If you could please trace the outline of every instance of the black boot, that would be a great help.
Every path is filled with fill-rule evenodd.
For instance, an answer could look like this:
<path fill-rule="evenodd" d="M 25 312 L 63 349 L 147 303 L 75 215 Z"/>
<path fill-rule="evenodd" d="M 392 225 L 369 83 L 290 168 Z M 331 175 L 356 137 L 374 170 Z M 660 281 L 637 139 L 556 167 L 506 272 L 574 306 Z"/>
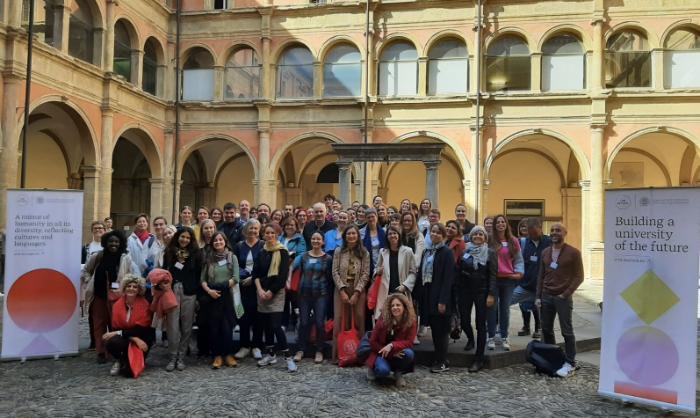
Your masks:
<path fill-rule="evenodd" d="M 483 368 L 484 364 L 483 359 L 480 358 L 476 358 L 468 370 L 469 373 L 473 373 L 477 372 Z"/>
<path fill-rule="evenodd" d="M 464 346 L 464 351 L 470 351 L 474 349 L 475 345 L 475 343 L 473 339 L 469 339 L 467 343 L 465 347 Z"/>

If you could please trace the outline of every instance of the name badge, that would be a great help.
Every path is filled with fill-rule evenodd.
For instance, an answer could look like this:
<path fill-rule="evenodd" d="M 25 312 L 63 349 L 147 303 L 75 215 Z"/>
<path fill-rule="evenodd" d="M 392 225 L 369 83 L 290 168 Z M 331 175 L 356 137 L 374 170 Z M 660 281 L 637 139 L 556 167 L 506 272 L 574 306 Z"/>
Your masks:
<path fill-rule="evenodd" d="M 532 262 L 536 262 L 538 261 L 538 257 L 536 256 L 530 256 L 530 261 Z"/>
<path fill-rule="evenodd" d="M 501 242 L 502 247 L 504 248 L 508 248 L 508 242 Z"/>
<path fill-rule="evenodd" d="M 219 262 L 218 260 L 218 265 L 221 266 L 225 266 L 227 264 L 227 260 L 220 260 Z"/>
<path fill-rule="evenodd" d="M 556 270 L 558 267 L 558 263 L 554 262 L 551 262 L 550 267 L 552 269 Z"/>
<path fill-rule="evenodd" d="M 111 289 L 119 289 L 119 284 L 116 282 L 112 282 L 111 285 Z"/>
<path fill-rule="evenodd" d="M 176 268 L 179 270 L 181 270 L 185 267 L 184 266 L 182 263 L 178 262 L 176 262 L 174 266 Z"/>
<path fill-rule="evenodd" d="M 469 259 L 471 256 L 471 254 L 467 253 L 466 252 L 463 256 L 463 260 L 465 260 L 465 261 Z"/>
<path fill-rule="evenodd" d="M 318 261 L 318 259 L 312 258 L 309 259 L 309 264 L 316 264 Z"/>

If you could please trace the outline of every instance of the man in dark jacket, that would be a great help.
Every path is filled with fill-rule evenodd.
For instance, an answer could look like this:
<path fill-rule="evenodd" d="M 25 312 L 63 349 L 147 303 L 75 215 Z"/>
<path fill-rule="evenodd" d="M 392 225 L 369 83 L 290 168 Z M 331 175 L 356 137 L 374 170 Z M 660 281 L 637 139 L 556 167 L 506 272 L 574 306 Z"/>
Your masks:
<path fill-rule="evenodd" d="M 327 211 L 324 203 L 318 202 L 313 205 L 314 217 L 314 221 L 306 224 L 303 230 L 303 236 L 306 244 L 306 248 L 311 248 L 311 236 L 318 231 L 325 236 L 326 232 L 337 228 L 337 225 L 333 222 L 326 219 L 326 215 Z"/>
<path fill-rule="evenodd" d="M 237 243 L 243 239 L 240 232 L 241 230 L 241 224 L 236 220 L 235 213 L 236 208 L 234 203 L 229 202 L 224 205 L 223 210 L 223 221 L 219 227 L 218 230 L 225 234 L 229 242 L 229 246 L 232 248 Z"/>
<path fill-rule="evenodd" d="M 534 331 L 532 335 L 533 339 L 537 339 L 541 338 L 540 331 L 540 318 L 539 311 L 534 308 L 535 294 L 542 251 L 552 245 L 550 238 L 542 233 L 542 227 L 541 220 L 535 217 L 527 218 L 528 236 L 522 246 L 522 253 L 525 265 L 525 271 L 523 277 L 519 282 L 511 298 L 511 304 L 520 304 L 521 311 L 523 316 L 523 327 L 518 333 L 519 336 L 530 335 L 530 312 L 531 310 L 535 323 Z"/>

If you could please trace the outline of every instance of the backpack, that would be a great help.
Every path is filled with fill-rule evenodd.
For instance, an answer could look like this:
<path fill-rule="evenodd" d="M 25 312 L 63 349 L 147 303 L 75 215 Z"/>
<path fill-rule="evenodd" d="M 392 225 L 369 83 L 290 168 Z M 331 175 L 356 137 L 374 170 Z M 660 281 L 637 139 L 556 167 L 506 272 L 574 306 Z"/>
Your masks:
<path fill-rule="evenodd" d="M 551 377 L 556 377 L 556 371 L 560 369 L 566 360 L 564 352 L 558 345 L 552 344 L 547 344 L 533 339 L 526 347 L 526 360 L 530 363 L 534 365 L 537 373 L 545 374 Z"/>

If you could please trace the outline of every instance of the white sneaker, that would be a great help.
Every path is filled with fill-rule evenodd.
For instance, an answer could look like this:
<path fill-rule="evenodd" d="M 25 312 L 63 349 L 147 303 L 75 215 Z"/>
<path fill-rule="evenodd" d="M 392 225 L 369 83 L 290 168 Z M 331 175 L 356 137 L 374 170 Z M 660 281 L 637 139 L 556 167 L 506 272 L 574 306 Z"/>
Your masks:
<path fill-rule="evenodd" d="M 261 360 L 263 357 L 261 350 L 258 348 L 253 348 L 252 351 L 253 358 L 257 360 Z"/>
<path fill-rule="evenodd" d="M 421 325 L 417 334 L 418 337 L 422 337 L 426 334 L 427 328 L 426 326 L 422 325 Z"/>
<path fill-rule="evenodd" d="M 116 361 L 113 365 L 110 370 L 110 376 L 117 376 L 119 373 L 121 365 L 119 361 Z"/>
<path fill-rule="evenodd" d="M 292 357 L 288 357 L 286 358 L 287 368 L 290 373 L 296 372 L 298 368 L 293 358 Z"/>
<path fill-rule="evenodd" d="M 240 326 L 238 325 L 237 324 L 234 328 L 234 333 L 240 333 Z"/>
<path fill-rule="evenodd" d="M 487 342 L 487 346 L 488 350 L 495 350 L 495 346 L 496 346 L 494 338 L 489 338 Z"/>
<path fill-rule="evenodd" d="M 569 377 L 574 374 L 573 373 L 575 369 L 575 367 L 570 364 L 571 363 L 565 362 L 563 366 L 558 370 L 557 369 L 556 373 L 558 376 L 564 378 Z"/>
<path fill-rule="evenodd" d="M 257 362 L 257 365 L 263 367 L 263 366 L 272 365 L 277 363 L 277 359 L 275 355 L 266 354 L 262 359 Z"/>
<path fill-rule="evenodd" d="M 414 345 L 419 345 L 420 343 L 420 341 L 417 335 L 416 336 L 413 342 Z"/>
<path fill-rule="evenodd" d="M 511 349 L 510 343 L 508 338 L 504 338 L 502 341 L 502 344 L 504 351 L 510 351 Z"/>
<path fill-rule="evenodd" d="M 234 358 L 238 359 L 236 360 L 241 360 L 248 356 L 249 355 L 251 350 L 250 349 L 245 347 L 242 347 L 234 354 Z"/>

